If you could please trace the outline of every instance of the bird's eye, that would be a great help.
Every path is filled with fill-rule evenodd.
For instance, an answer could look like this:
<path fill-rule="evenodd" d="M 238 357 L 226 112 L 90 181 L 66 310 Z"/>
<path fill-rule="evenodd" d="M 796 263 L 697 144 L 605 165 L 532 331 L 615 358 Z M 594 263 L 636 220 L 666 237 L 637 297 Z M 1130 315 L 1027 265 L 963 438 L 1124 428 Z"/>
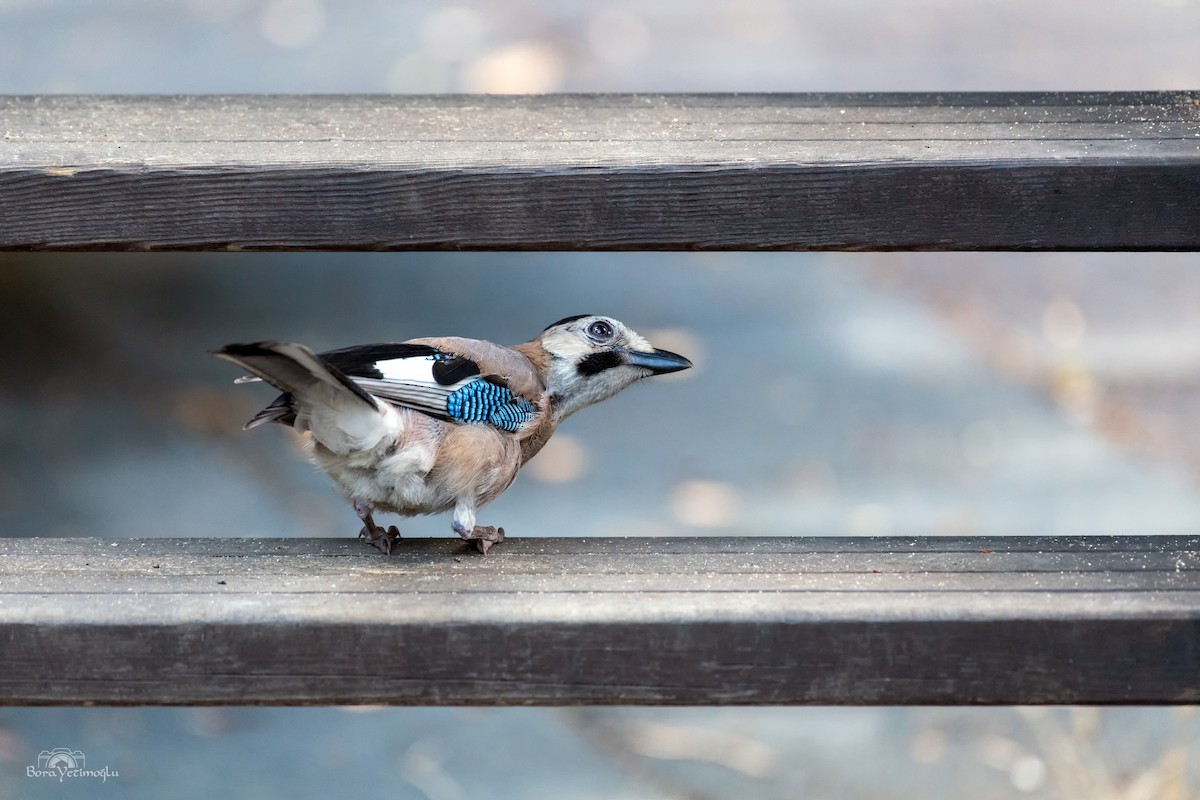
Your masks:
<path fill-rule="evenodd" d="M 606 341 L 612 339 L 614 335 L 613 327 L 606 321 L 599 320 L 592 323 L 588 326 L 587 331 L 588 336 L 599 341 Z"/>

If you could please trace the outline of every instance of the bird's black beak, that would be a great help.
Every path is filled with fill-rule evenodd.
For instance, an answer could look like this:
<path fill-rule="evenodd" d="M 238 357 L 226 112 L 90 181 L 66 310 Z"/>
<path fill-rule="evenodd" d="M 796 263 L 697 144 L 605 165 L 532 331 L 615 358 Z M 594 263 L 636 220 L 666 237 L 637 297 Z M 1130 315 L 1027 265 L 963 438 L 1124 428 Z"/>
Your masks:
<path fill-rule="evenodd" d="M 687 369 L 693 366 L 690 360 L 673 352 L 657 349 L 652 352 L 645 352 L 621 348 L 617 351 L 622 355 L 625 364 L 649 369 L 653 374 L 666 374 Z"/>

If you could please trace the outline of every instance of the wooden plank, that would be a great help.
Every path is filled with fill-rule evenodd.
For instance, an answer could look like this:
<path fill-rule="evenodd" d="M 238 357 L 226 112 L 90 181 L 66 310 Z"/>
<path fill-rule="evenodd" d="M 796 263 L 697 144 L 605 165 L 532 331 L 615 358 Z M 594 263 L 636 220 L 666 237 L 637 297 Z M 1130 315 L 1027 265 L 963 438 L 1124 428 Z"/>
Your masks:
<path fill-rule="evenodd" d="M 1200 237 L 1200 93 L 1164 92 L 1053 94 L 395 96 L 0 97 L 0 249 L 975 249 L 1198 249 Z"/>
<path fill-rule="evenodd" d="M 484 559 L 446 540 L 405 540 L 390 559 L 351 539 L 0 540 L 0 704 L 356 703 L 443 704 L 684 703 L 688 704 L 865 703 L 1193 703 L 1200 700 L 1200 537 L 889 538 L 513 539 Z"/>

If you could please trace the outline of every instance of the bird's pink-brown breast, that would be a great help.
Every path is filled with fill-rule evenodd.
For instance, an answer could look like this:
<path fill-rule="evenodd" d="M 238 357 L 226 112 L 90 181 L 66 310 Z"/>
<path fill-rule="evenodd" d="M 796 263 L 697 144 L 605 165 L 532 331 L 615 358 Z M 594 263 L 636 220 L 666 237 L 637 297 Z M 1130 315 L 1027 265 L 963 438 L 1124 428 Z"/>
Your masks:
<path fill-rule="evenodd" d="M 521 445 L 511 434 L 486 425 L 446 425 L 433 466 L 426 480 L 440 486 L 455 497 L 475 497 L 479 505 L 487 504 L 511 485 L 521 465 Z"/>

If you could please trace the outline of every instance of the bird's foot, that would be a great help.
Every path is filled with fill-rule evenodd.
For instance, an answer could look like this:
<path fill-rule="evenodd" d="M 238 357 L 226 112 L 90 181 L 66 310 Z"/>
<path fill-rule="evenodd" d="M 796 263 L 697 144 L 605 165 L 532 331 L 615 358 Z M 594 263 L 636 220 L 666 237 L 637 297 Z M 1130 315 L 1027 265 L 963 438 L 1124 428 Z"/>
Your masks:
<path fill-rule="evenodd" d="M 473 544 L 481 554 L 486 555 L 493 545 L 505 541 L 505 535 L 503 527 L 485 526 L 476 526 L 469 530 L 456 522 L 452 526 L 462 539 Z"/>
<path fill-rule="evenodd" d="M 400 536 L 398 528 L 394 525 L 385 529 L 375 523 L 372 516 L 372 507 L 369 502 L 359 499 L 354 499 L 353 504 L 356 513 L 365 525 L 359 532 L 359 539 L 365 541 L 380 550 L 386 555 L 390 555 L 394 543 Z"/>
<path fill-rule="evenodd" d="M 369 544 L 378 549 L 386 555 L 390 555 L 395 541 L 400 538 L 399 530 L 395 524 L 386 529 L 376 525 L 362 527 L 359 533 L 359 539 L 364 540 Z"/>

